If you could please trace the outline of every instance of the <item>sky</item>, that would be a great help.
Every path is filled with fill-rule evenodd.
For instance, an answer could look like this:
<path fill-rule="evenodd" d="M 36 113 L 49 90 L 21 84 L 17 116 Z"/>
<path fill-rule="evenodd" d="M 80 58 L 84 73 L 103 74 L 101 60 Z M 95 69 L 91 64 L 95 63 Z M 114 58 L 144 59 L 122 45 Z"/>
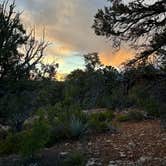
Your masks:
<path fill-rule="evenodd" d="M 105 65 L 111 65 L 117 67 L 123 62 L 128 59 L 132 57 L 134 53 L 129 49 L 124 47 L 118 52 L 114 52 L 109 41 L 103 37 L 96 36 L 92 28 L 91 27 L 93 23 L 93 18 L 95 14 L 99 8 L 103 8 L 108 2 L 105 0 L 16 0 L 17 10 L 23 11 L 22 18 L 23 23 L 29 31 L 34 27 L 36 35 L 40 40 L 40 36 L 42 36 L 43 29 L 45 29 L 45 40 L 51 43 L 47 49 L 45 54 L 44 61 L 46 63 L 52 63 L 54 62 L 59 63 L 59 67 L 58 72 L 62 74 L 68 73 L 75 69 L 84 67 L 83 55 L 89 53 L 98 52 L 101 60 Z"/>

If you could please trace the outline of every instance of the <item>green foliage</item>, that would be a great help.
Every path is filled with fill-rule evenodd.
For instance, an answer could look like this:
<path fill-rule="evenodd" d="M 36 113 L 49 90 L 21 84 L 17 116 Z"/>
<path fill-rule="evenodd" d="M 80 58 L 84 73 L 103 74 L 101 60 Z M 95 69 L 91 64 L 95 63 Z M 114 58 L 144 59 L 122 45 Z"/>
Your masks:
<path fill-rule="evenodd" d="M 127 114 L 127 115 L 129 119 L 129 120 L 134 121 L 142 121 L 144 119 L 144 115 L 143 112 L 135 110 L 131 110 L 133 111 L 129 111 Z"/>
<path fill-rule="evenodd" d="M 85 166 L 87 161 L 87 159 L 85 155 L 85 154 L 82 153 L 78 151 L 76 151 L 69 154 L 69 155 L 64 161 L 62 165 L 65 166 Z"/>
<path fill-rule="evenodd" d="M 24 133 L 22 140 L 21 147 L 20 151 L 23 156 L 33 156 L 35 153 L 43 148 L 44 148 L 48 141 L 50 136 L 50 128 L 46 121 L 42 120 L 44 119 L 40 119 L 36 121 L 32 129 L 28 131 L 25 131 L 25 135 Z"/>
<path fill-rule="evenodd" d="M 21 133 L 15 133 L 17 134 L 10 133 L 6 138 L 5 140 L 1 140 L 0 143 L 0 154 L 2 155 L 6 155 L 15 154 L 19 153 L 19 151 L 21 144 L 23 134 Z"/>
<path fill-rule="evenodd" d="M 129 98 L 134 102 L 136 106 L 141 108 L 146 112 L 148 116 L 155 117 L 159 117 L 160 104 L 159 103 L 157 100 L 155 100 L 153 93 L 154 90 L 152 89 L 145 89 L 146 85 L 141 85 L 143 86 L 136 86 L 130 91 Z M 161 104 L 162 106 L 162 103 Z"/>
<path fill-rule="evenodd" d="M 89 116 L 89 126 L 92 130 L 93 131 L 100 132 L 104 132 L 109 130 L 109 124 L 112 120 L 114 117 L 113 113 L 111 111 L 107 111 L 105 112 L 94 113 L 90 115 Z"/>
<path fill-rule="evenodd" d="M 46 117 L 51 127 L 50 129 L 51 131 L 50 138 L 47 144 L 48 148 L 49 147 L 53 145 L 58 141 L 62 141 L 66 139 L 73 138 L 78 138 L 84 134 L 86 130 L 87 126 L 87 122 L 88 118 L 87 118 L 86 114 L 81 111 L 80 107 L 79 107 L 75 105 L 69 105 L 65 100 L 64 102 L 58 103 L 54 106 L 49 107 L 45 109 L 42 109 L 37 112 L 39 112 L 38 115 L 41 115 L 41 113 Z"/>
<path fill-rule="evenodd" d="M 142 101 L 142 106 L 147 114 L 147 116 L 155 117 L 159 117 L 160 116 L 159 109 L 160 109 L 160 105 L 153 99 L 144 99 L 146 100 Z"/>
<path fill-rule="evenodd" d="M 114 115 L 112 111 L 103 111 L 105 112 L 94 113 L 90 115 L 90 118 L 95 119 L 99 121 L 111 121 L 114 117 Z"/>
<path fill-rule="evenodd" d="M 63 99 L 62 91 L 63 87 L 63 83 L 52 81 L 0 81 L 0 116 L 2 118 L 2 122 L 0 123 L 11 126 L 14 130 L 20 131 L 25 120 L 31 116 L 34 115 L 37 109 L 42 107 L 46 107 L 51 105 L 55 105 L 55 104 Z"/>
<path fill-rule="evenodd" d="M 85 133 L 87 129 L 87 124 L 84 124 L 82 120 L 78 117 L 76 116 L 72 116 L 70 121 L 69 124 L 69 132 L 72 138 L 78 138 L 84 134 L 85 134 Z"/>
<path fill-rule="evenodd" d="M 92 128 L 92 133 L 93 131 L 96 132 L 100 132 L 98 133 L 102 132 L 105 132 L 109 130 L 107 122 L 103 121 L 104 122 L 100 121 L 96 120 L 97 119 L 93 119 L 89 121 L 89 126 L 91 130 Z"/>
<path fill-rule="evenodd" d="M 83 108 L 85 109 L 97 107 L 106 107 L 107 105 L 105 101 L 111 94 L 114 88 L 115 89 L 119 84 L 118 78 L 119 74 L 118 71 L 114 68 L 110 66 L 102 67 L 98 63 L 94 62 L 88 62 L 91 61 L 90 55 L 86 55 L 88 56 L 87 65 L 88 65 L 86 71 L 80 70 L 76 70 L 67 76 L 67 79 L 65 83 L 65 98 L 72 100 L 70 101 L 79 105 Z"/>
<path fill-rule="evenodd" d="M 144 113 L 140 111 L 136 110 L 133 110 L 126 113 L 120 114 L 119 113 L 116 117 L 117 121 L 121 122 L 132 121 L 140 121 L 144 120 Z"/>
<path fill-rule="evenodd" d="M 120 114 L 116 116 L 117 121 L 121 122 L 125 122 L 130 120 L 127 114 Z"/>

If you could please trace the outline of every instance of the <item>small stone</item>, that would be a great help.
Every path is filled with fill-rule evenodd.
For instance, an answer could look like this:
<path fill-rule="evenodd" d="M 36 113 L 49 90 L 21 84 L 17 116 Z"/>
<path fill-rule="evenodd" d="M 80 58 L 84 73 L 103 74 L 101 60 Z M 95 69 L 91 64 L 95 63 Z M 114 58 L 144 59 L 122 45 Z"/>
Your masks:
<path fill-rule="evenodd" d="M 68 155 L 68 152 L 61 152 L 60 154 L 61 156 L 65 156 Z"/>
<path fill-rule="evenodd" d="M 124 158 L 125 156 L 126 158 L 126 154 L 124 152 L 120 152 L 120 157 Z"/>
<path fill-rule="evenodd" d="M 113 161 L 110 161 L 109 164 L 115 164 L 117 162 Z"/>
<path fill-rule="evenodd" d="M 106 140 L 106 143 L 111 143 L 111 140 Z"/>
<path fill-rule="evenodd" d="M 110 161 L 108 166 L 118 166 L 116 163 L 116 161 Z"/>
<path fill-rule="evenodd" d="M 88 142 L 88 146 L 91 146 L 93 144 L 90 142 Z"/>
<path fill-rule="evenodd" d="M 131 142 L 127 145 L 131 148 L 135 148 L 136 144 L 135 146 L 134 142 Z"/>
<path fill-rule="evenodd" d="M 162 138 L 162 141 L 166 141 L 166 138 Z"/>
<path fill-rule="evenodd" d="M 150 157 L 143 156 L 139 158 L 141 159 L 138 160 L 139 163 L 145 163 L 145 162 L 150 160 L 152 158 Z"/>
<path fill-rule="evenodd" d="M 97 164 L 96 161 L 98 160 L 96 158 L 92 158 L 90 159 L 89 159 L 86 165 L 87 166 L 93 166 Z"/>

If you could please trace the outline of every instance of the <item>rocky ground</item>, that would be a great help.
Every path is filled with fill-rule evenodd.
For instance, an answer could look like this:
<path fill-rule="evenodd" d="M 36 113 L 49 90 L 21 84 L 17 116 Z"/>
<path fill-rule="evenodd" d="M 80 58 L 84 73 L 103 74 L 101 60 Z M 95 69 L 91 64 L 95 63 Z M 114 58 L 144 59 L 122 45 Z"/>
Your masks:
<path fill-rule="evenodd" d="M 60 153 L 58 154 L 64 155 L 70 151 L 68 150 L 80 150 L 85 151 L 89 158 L 87 166 L 93 166 L 97 165 L 106 166 L 166 166 L 166 132 L 161 131 L 160 128 L 159 121 L 147 120 L 149 121 L 145 121 L 136 123 L 130 122 L 123 123 L 121 124 L 119 133 L 115 134 L 104 134 L 94 135 L 86 138 L 81 141 L 75 141 L 71 142 L 61 143 L 49 149 L 46 149 L 43 153 L 43 157 L 50 161 L 54 159 L 54 154 Z"/>
<path fill-rule="evenodd" d="M 146 120 L 148 121 L 136 122 L 129 122 L 121 123 L 119 127 L 119 132 L 115 134 L 109 134 L 111 133 L 88 136 L 79 141 L 74 141 L 59 143 L 55 146 L 49 149 L 45 149 L 42 153 L 42 160 L 44 165 L 55 166 L 57 156 L 63 156 L 67 155 L 71 151 L 75 151 L 77 150 L 85 152 L 89 159 L 86 166 L 142 166 L 166 166 L 166 132 L 160 130 L 160 126 L 159 121 L 153 120 Z M 18 159 L 12 157 L 6 159 L 0 160 L 0 165 L 4 166 L 3 163 L 6 163 L 7 160 L 10 161 Z"/>

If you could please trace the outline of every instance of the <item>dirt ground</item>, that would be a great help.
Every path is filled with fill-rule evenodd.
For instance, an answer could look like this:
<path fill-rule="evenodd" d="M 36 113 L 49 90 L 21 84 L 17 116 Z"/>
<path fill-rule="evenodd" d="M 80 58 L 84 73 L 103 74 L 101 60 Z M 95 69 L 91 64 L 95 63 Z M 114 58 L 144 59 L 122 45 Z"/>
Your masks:
<path fill-rule="evenodd" d="M 95 165 L 108 166 L 119 166 L 123 165 L 130 166 L 138 165 L 143 166 L 141 165 L 150 166 L 166 166 L 166 132 L 161 131 L 159 121 L 153 120 L 148 120 L 141 122 L 129 122 L 121 123 L 119 128 L 119 132 L 116 134 L 109 134 L 111 133 L 104 134 L 100 134 L 91 136 L 87 136 L 87 137 L 79 141 L 75 141 L 60 143 L 53 147 L 48 149 L 45 149 L 43 153 L 43 160 L 46 159 L 50 161 L 56 159 L 53 157 L 57 154 L 65 155 L 67 153 L 74 150 L 78 150 L 86 152 L 89 159 L 87 166 Z"/>

